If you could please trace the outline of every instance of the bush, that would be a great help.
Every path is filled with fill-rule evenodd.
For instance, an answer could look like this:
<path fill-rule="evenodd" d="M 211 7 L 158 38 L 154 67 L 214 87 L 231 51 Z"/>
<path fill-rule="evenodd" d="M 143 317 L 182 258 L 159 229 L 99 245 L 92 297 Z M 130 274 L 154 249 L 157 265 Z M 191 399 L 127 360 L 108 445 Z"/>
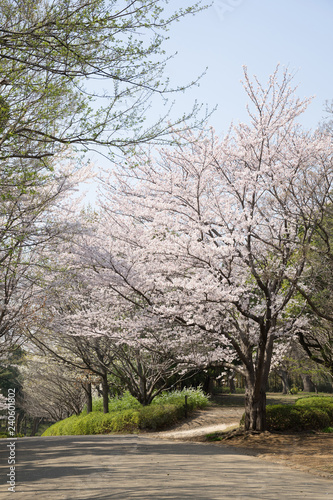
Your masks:
<path fill-rule="evenodd" d="M 274 430 L 282 431 L 289 430 L 301 430 L 300 415 L 301 412 L 292 405 L 284 405 L 281 404 L 277 405 L 267 405 L 266 410 L 266 415 L 267 429 L 271 431 Z"/>
<path fill-rule="evenodd" d="M 159 395 L 153 400 L 152 405 L 175 405 L 180 407 L 185 405 L 185 396 L 187 396 L 187 402 L 188 410 L 191 411 L 197 408 L 204 408 L 208 405 L 209 401 L 208 397 L 204 393 L 201 388 L 193 389 L 195 388 L 184 388 L 183 390 L 169 391 L 165 391 Z"/>
<path fill-rule="evenodd" d="M 296 401 L 295 404 L 297 407 L 304 408 L 319 409 L 326 412 L 330 420 L 329 424 L 333 424 L 333 397 L 327 396 L 311 396 L 309 397 L 301 398 Z"/>
<path fill-rule="evenodd" d="M 128 390 L 120 397 L 116 397 L 109 399 L 108 409 L 110 413 L 115 412 L 131 409 L 138 409 L 142 407 L 138 400 L 131 395 Z M 103 412 L 103 398 L 94 398 L 93 401 L 92 408 L 93 412 Z M 87 410 L 86 405 L 81 414 L 87 414 Z"/>
<path fill-rule="evenodd" d="M 63 430 L 66 435 L 83 435 L 96 434 L 100 434 L 100 430 L 103 414 L 99 412 L 92 412 L 87 415 L 83 416 L 78 416 L 76 420 L 72 422 L 70 422 L 65 426 Z"/>
<path fill-rule="evenodd" d="M 158 430 L 172 425 L 184 417 L 184 407 L 179 405 L 170 404 L 166 405 L 152 405 L 144 407 L 140 410 L 139 425 L 140 429 Z"/>
<path fill-rule="evenodd" d="M 291 430 L 295 431 L 312 430 L 320 430 L 328 426 L 330 422 L 330 418 L 326 411 L 318 408 L 304 408 L 300 406 L 292 405 L 283 405 L 268 405 L 266 409 L 267 426 L 267 430 L 272 431 L 286 431 Z"/>
<path fill-rule="evenodd" d="M 116 432 L 136 432 L 140 429 L 158 430 L 173 425 L 184 417 L 185 413 L 185 395 L 188 395 L 188 410 L 190 411 L 196 408 L 204 408 L 208 403 L 208 398 L 204 394 L 201 389 L 195 389 L 189 388 L 181 391 L 165 392 L 158 396 L 151 405 L 144 407 L 132 396 L 127 392 L 120 398 L 113 398 L 109 404 L 109 414 L 102 413 L 103 405 L 101 399 L 94 399 L 93 412 L 87 414 L 85 409 L 79 416 L 72 416 L 51 426 L 42 434 L 43 436 L 60 435 L 79 435 L 102 434 Z"/>
<path fill-rule="evenodd" d="M 17 433 L 13 435 L 9 435 L 9 433 L 7 432 L 3 433 L 0 433 L 0 439 L 8 439 L 20 437 L 24 437 L 24 434 L 20 433 Z"/>
<path fill-rule="evenodd" d="M 330 423 L 330 418 L 326 411 L 320 409 L 312 408 L 301 411 L 301 422 L 303 430 L 321 430 L 327 427 Z"/>
<path fill-rule="evenodd" d="M 306 397 L 303 397 L 296 400 L 295 405 L 298 406 L 316 407 L 319 408 L 325 407 L 328 408 L 333 407 L 333 397 L 329 396 L 310 396 Z"/>
<path fill-rule="evenodd" d="M 140 413 L 138 410 L 130 409 L 128 410 L 124 410 L 120 412 L 116 412 L 108 414 L 103 415 L 102 423 L 100 433 L 124 432 L 128 432 L 132 433 L 138 430 L 139 426 Z"/>
<path fill-rule="evenodd" d="M 298 399 L 295 403 L 296 405 L 307 406 L 319 406 L 326 405 L 324 406 L 330 405 L 328 406 L 333 405 L 333 396 L 316 396 L 312 395 L 312 396 L 303 397 Z"/>
<path fill-rule="evenodd" d="M 125 410 L 120 412 L 115 412 L 104 414 L 98 411 L 89 413 L 88 415 L 72 416 L 49 427 L 43 434 L 43 436 L 66 435 L 81 435 L 102 434 L 114 432 L 133 432 L 137 430 L 139 426 L 139 412 L 136 410 Z"/>
<path fill-rule="evenodd" d="M 76 419 L 81 418 L 78 416 L 74 415 L 70 417 L 61 421 L 57 422 L 49 427 L 42 435 L 43 436 L 67 435 L 68 435 L 67 430 L 70 429 Z"/>

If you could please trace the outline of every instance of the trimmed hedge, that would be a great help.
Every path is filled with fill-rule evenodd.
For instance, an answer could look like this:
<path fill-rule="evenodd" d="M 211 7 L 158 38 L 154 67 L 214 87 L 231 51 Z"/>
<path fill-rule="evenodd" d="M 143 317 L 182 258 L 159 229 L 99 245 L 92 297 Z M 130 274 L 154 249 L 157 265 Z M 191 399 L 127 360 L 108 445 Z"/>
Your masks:
<path fill-rule="evenodd" d="M 330 428 L 333 424 L 333 397 L 327 396 L 309 396 L 297 400 L 294 405 L 286 404 L 267 405 L 266 410 L 266 420 L 267 430 L 272 431 L 295 431 L 322 430 Z M 244 426 L 245 415 L 244 413 L 239 425 Z"/>
<path fill-rule="evenodd" d="M 325 411 L 329 416 L 332 424 L 333 422 L 333 397 L 327 396 L 309 396 L 311 397 L 306 397 L 298 399 L 295 403 L 296 407 L 307 408 L 316 408 Z"/>
<path fill-rule="evenodd" d="M 204 408 L 208 403 L 208 399 L 201 390 L 185 389 L 185 390 L 162 394 L 154 400 L 152 404 L 144 407 L 134 398 L 128 393 L 124 394 L 123 398 L 114 398 L 109 404 L 110 413 L 105 414 L 100 411 L 102 407 L 99 401 L 95 400 L 94 411 L 88 414 L 84 411 L 79 415 L 70 417 L 54 424 L 45 431 L 42 436 L 69 435 L 79 435 L 102 434 L 120 432 L 132 433 L 141 430 L 158 430 L 173 425 L 178 421 L 184 418 L 185 414 L 185 395 L 188 395 L 188 410 L 190 411 L 196 408 Z"/>
<path fill-rule="evenodd" d="M 152 405 L 144 407 L 140 410 L 139 423 L 139 428 L 141 429 L 158 430 L 173 425 L 183 418 L 184 418 L 184 407 L 179 405 L 169 404 L 167 405 Z"/>
<path fill-rule="evenodd" d="M 266 414 L 267 430 L 272 431 L 284 431 L 291 430 L 295 431 L 312 430 L 320 430 L 330 425 L 330 418 L 326 411 L 316 408 L 304 408 L 293 405 L 279 405 L 268 405 L 266 409 Z"/>
<path fill-rule="evenodd" d="M 102 434 L 116 432 L 134 432 L 138 430 L 139 422 L 139 411 L 131 409 L 133 410 L 125 410 L 121 412 L 116 412 L 105 414 L 98 411 L 92 412 L 87 415 L 72 416 L 54 424 L 50 427 L 42 434 L 43 436 L 66 435 L 81 435 Z"/>

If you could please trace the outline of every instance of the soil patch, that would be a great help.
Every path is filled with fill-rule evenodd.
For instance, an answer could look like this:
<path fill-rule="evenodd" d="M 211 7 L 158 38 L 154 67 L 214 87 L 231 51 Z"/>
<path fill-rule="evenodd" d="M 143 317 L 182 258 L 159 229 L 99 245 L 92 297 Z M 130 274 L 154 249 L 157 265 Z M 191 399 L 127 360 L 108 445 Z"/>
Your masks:
<path fill-rule="evenodd" d="M 209 442 L 218 446 L 236 447 L 239 452 L 256 456 L 267 461 L 283 464 L 295 469 L 309 472 L 313 474 L 333 479 L 333 434 L 319 433 L 301 433 L 287 434 L 266 432 L 258 434 L 236 435 L 221 441 Z M 199 410 L 193 413 L 189 420 L 167 431 L 151 434 L 159 438 L 185 441 L 208 442 L 206 435 L 210 433 L 225 431 L 237 427 L 244 411 L 242 407 L 222 406 L 213 405 L 204 410 Z"/>
<path fill-rule="evenodd" d="M 271 462 L 282 463 L 298 470 L 307 471 L 320 476 L 333 478 L 333 434 L 319 433 L 306 433 L 282 434 L 265 432 L 260 434 L 253 434 L 242 436 L 235 436 L 229 439 L 217 442 L 215 443 L 220 446 L 231 446 L 248 450 L 258 457 Z"/>

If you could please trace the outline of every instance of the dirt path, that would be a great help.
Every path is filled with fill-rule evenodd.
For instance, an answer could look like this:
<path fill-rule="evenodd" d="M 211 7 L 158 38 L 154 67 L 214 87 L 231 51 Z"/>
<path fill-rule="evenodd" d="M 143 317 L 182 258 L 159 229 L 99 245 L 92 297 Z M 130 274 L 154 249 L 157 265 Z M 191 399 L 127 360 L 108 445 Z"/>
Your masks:
<path fill-rule="evenodd" d="M 221 431 L 238 427 L 243 412 L 243 408 L 237 407 L 230 407 L 212 406 L 204 410 L 196 410 L 193 414 L 186 422 L 176 426 L 170 430 L 153 434 L 161 439 L 172 439 L 193 440 L 192 437 L 204 436 L 209 433 Z"/>
<path fill-rule="evenodd" d="M 282 464 L 294 469 L 305 471 L 318 476 L 333 479 L 333 435 L 322 433 L 300 433 L 288 434 L 267 432 L 259 435 L 237 436 L 230 439 L 213 443 L 217 446 L 235 447 L 241 453 L 250 454 L 269 462 Z M 243 412 L 243 407 L 232 407 L 212 406 L 204 410 L 196 411 L 188 421 L 167 431 L 151 434 L 151 436 L 159 439 L 201 442 L 207 442 L 205 434 L 221 431 L 229 430 L 238 426 Z"/>

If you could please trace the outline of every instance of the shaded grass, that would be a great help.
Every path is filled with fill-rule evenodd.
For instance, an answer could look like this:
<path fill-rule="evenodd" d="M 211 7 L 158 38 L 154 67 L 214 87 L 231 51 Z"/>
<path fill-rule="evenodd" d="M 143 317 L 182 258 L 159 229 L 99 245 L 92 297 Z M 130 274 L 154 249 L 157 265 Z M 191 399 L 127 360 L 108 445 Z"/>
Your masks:
<path fill-rule="evenodd" d="M 267 430 L 273 432 L 284 432 L 319 431 L 331 433 L 333 422 L 333 397 L 331 394 L 325 395 L 318 395 L 311 393 L 302 393 L 302 398 L 297 395 L 292 395 L 268 394 L 267 401 L 273 401 L 273 404 L 268 404 L 266 408 Z M 227 402 L 224 406 L 241 406 L 241 401 L 244 405 L 244 397 L 242 402 L 239 395 L 227 395 Z M 208 441 L 219 441 L 228 437 L 230 432 L 216 432 L 206 435 Z M 223 395 L 219 402 L 223 406 L 225 395 Z M 244 425 L 244 414 L 239 425 Z"/>
<path fill-rule="evenodd" d="M 279 404 L 294 404 L 298 400 L 309 397 L 316 397 L 318 396 L 314 393 L 299 392 L 298 394 L 292 394 L 272 393 L 268 392 L 270 393 L 266 393 L 266 405 Z M 234 407 L 244 407 L 245 403 L 245 394 L 221 394 L 212 396 L 212 401 L 219 406 Z M 328 393 L 322 393 L 318 395 L 321 397 L 333 397 L 333 395 Z"/>

